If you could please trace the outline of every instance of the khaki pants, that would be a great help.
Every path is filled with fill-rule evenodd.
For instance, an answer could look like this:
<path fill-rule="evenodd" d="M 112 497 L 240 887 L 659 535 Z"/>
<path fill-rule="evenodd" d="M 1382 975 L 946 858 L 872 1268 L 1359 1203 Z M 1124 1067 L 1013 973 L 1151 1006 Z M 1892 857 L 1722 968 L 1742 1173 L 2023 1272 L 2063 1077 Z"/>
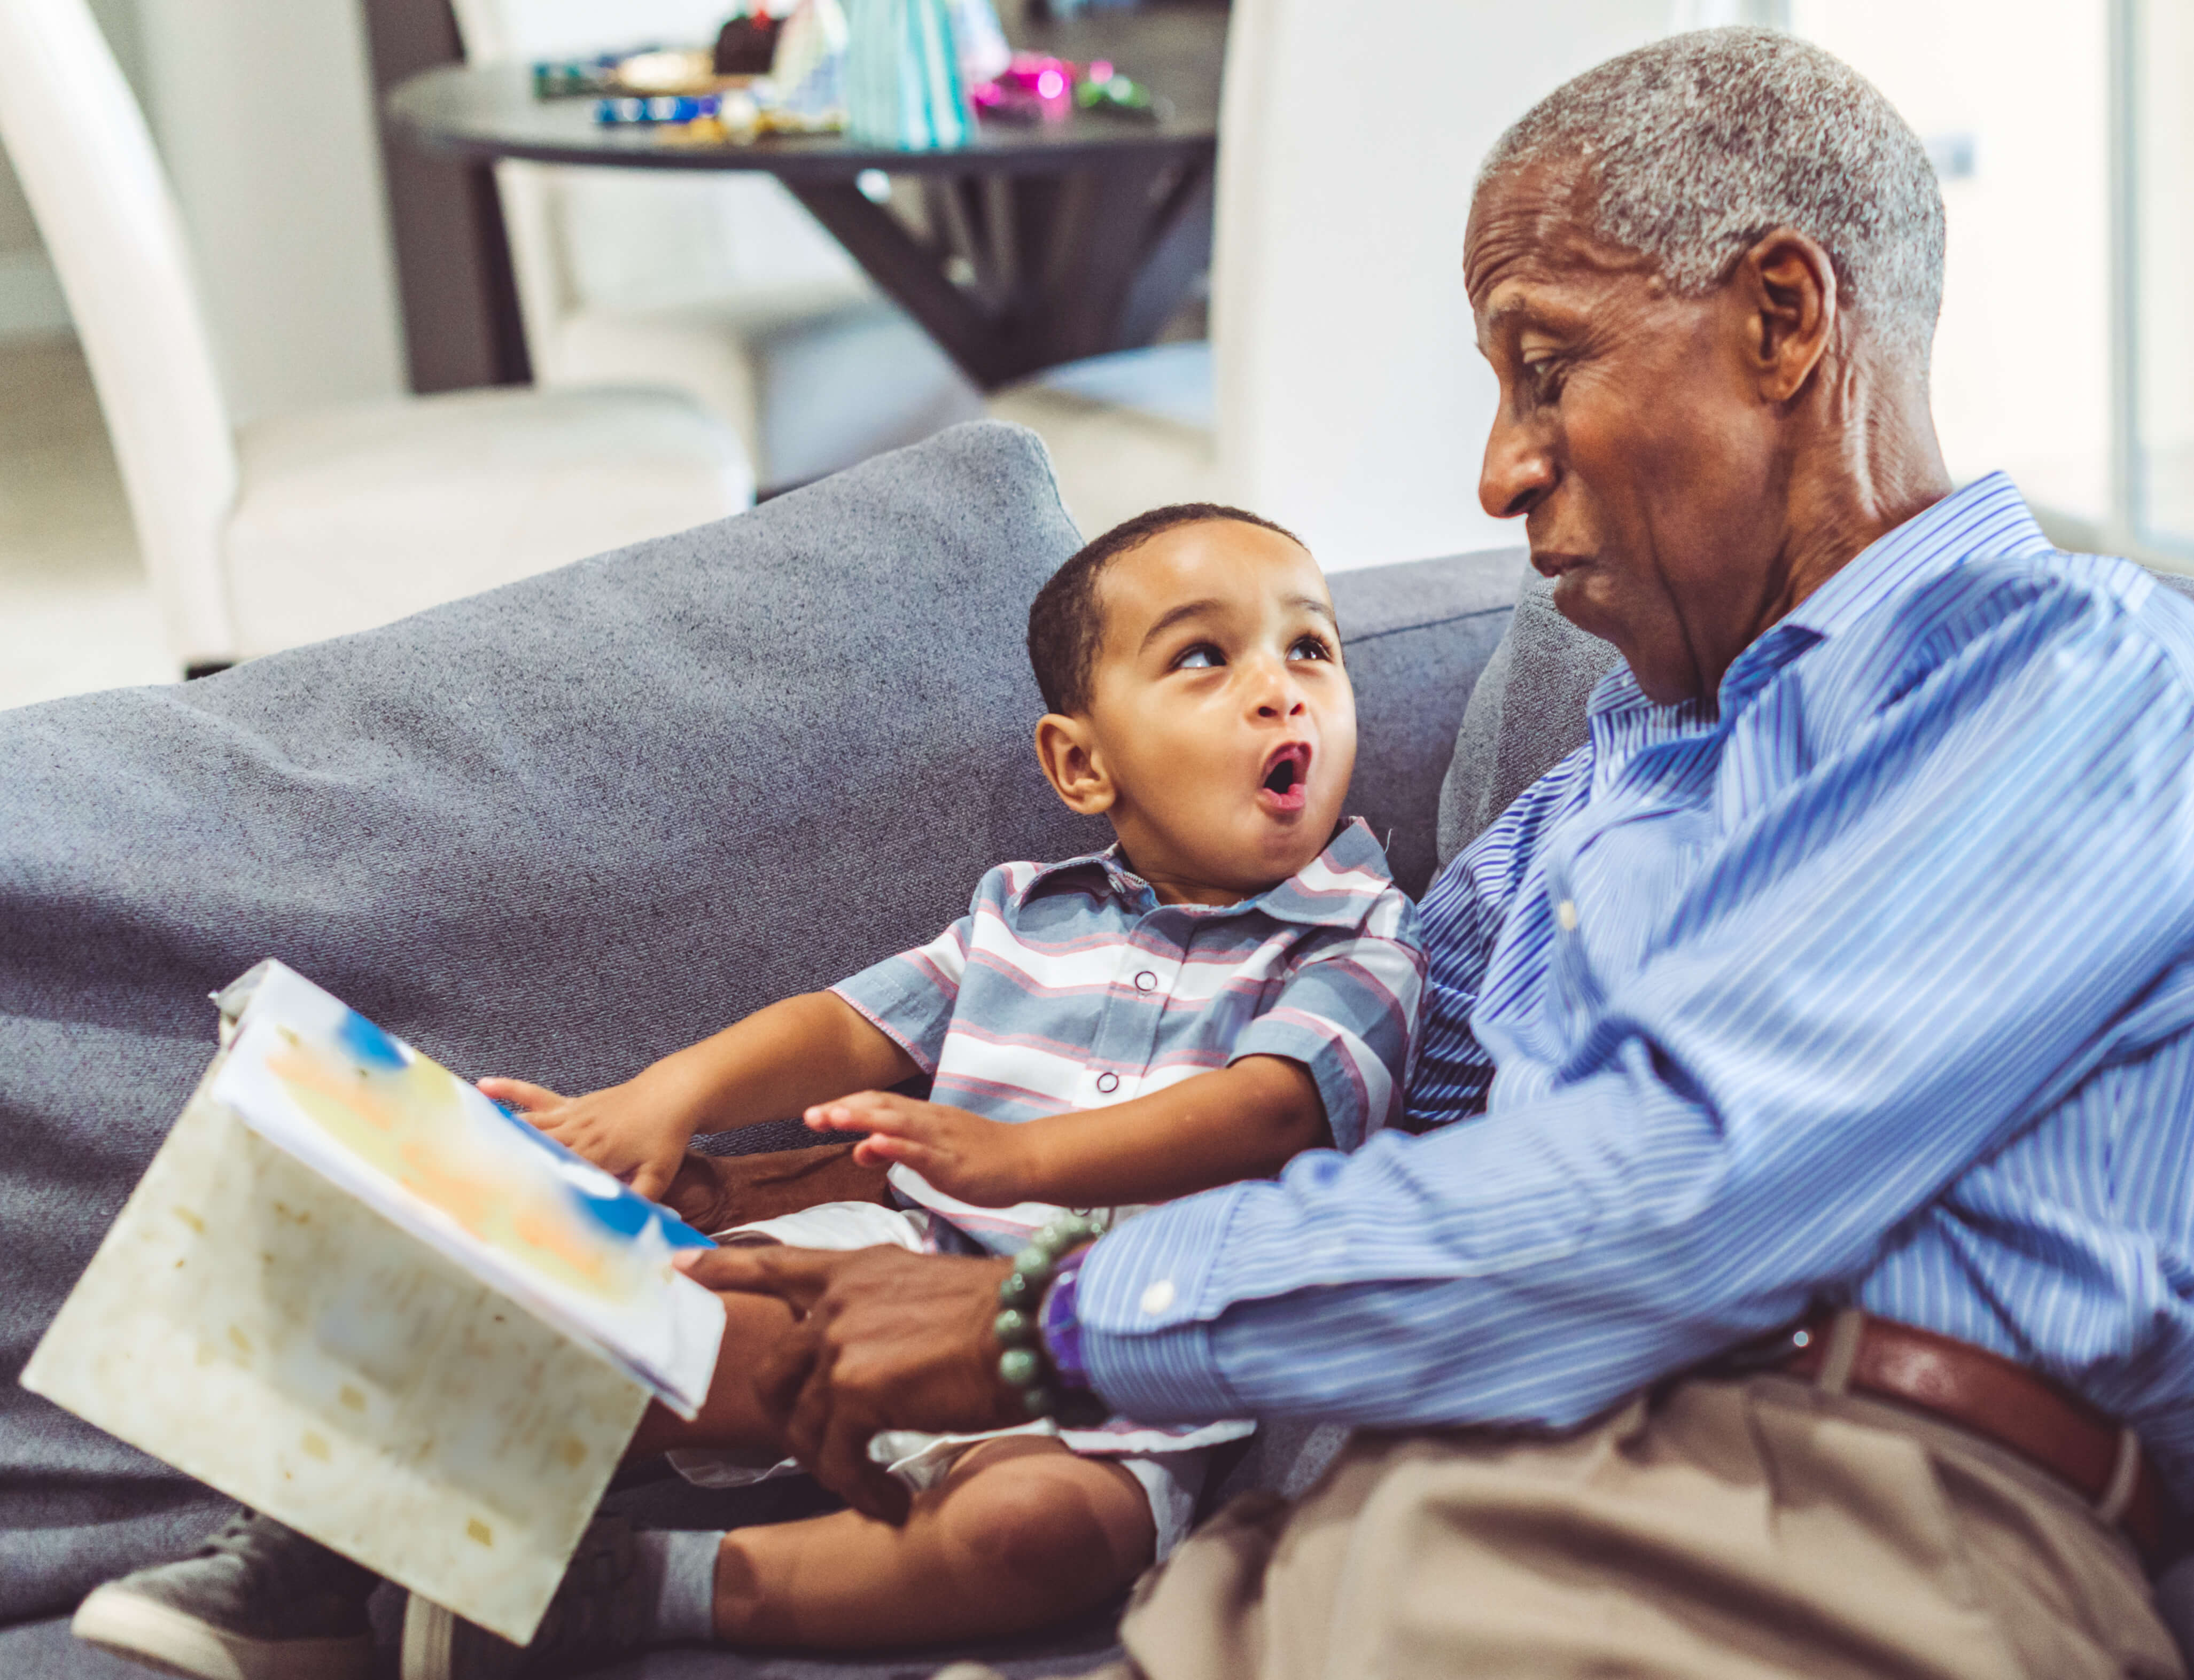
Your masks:
<path fill-rule="evenodd" d="M 1573 1435 L 1553 1440 L 1480 1431 L 1361 1436 L 1300 1503 L 1259 1495 L 1235 1502 L 1139 1585 L 1123 1631 L 1134 1674 L 1162 1680 L 1429 1680 L 1433 1677 L 1654 1677 L 1692 1680 L 1801 1675 L 1858 1680 L 2185 1678 L 2134 1549 L 2054 1479 L 1983 1441 L 1908 1411 L 1766 1375 L 1686 1381 Z"/>

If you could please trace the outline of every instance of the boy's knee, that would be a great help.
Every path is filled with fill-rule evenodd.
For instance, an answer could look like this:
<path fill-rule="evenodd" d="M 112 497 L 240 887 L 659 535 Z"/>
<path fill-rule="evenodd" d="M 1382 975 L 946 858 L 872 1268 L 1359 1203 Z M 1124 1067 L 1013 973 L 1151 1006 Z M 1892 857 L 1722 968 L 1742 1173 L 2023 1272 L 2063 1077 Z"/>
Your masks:
<path fill-rule="evenodd" d="M 1149 1563 L 1155 1529 L 1140 1490 L 1108 1467 L 1089 1462 L 1034 1467 L 1021 1460 L 1004 1463 L 966 1480 L 940 1512 L 955 1547 L 999 1577 L 1051 1583 L 1069 1580 L 1123 1581 Z"/>

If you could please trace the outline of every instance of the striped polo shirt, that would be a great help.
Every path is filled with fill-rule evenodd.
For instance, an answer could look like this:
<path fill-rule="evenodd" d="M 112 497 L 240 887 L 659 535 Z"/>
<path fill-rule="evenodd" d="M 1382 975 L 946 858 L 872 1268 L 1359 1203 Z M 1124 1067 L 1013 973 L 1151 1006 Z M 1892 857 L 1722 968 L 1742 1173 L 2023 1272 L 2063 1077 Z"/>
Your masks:
<path fill-rule="evenodd" d="M 933 1078 L 932 1099 L 1005 1122 L 1126 1102 L 1252 1055 L 1278 1056 L 1301 1064 L 1316 1081 L 1335 1146 L 1349 1151 L 1400 1118 L 1424 970 L 1413 903 L 1393 884 L 1380 844 L 1357 818 L 1295 876 L 1230 907 L 1160 903 L 1150 885 L 1130 871 L 1118 846 L 1057 863 L 1007 863 L 984 875 L 967 914 L 928 944 L 880 962 L 831 989 L 897 1043 Z M 943 1194 L 902 1164 L 890 1173 L 896 1190 L 991 1253 L 1013 1253 L 1060 1209 L 1032 1201 L 1002 1209 L 976 1208 Z"/>

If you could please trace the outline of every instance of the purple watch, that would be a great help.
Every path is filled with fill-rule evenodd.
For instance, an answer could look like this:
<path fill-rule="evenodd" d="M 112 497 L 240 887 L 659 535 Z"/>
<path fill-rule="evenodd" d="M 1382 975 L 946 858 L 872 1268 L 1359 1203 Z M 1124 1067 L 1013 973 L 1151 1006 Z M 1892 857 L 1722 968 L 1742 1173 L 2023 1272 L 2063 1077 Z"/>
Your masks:
<path fill-rule="evenodd" d="M 1094 1244 L 1086 1244 L 1062 1258 L 1056 1264 L 1051 1285 L 1040 1308 L 1039 1322 L 1042 1339 L 1063 1390 L 1089 1393 L 1091 1387 L 1088 1368 L 1083 1356 L 1082 1332 L 1077 1312 L 1079 1275 Z"/>

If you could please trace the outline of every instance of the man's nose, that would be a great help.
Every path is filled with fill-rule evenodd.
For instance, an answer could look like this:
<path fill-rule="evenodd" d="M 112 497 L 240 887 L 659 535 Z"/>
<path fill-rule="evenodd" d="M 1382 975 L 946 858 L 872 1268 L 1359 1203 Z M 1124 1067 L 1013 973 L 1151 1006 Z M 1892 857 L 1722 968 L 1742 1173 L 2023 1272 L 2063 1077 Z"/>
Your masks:
<path fill-rule="evenodd" d="M 1518 424 L 1506 414 L 1505 405 L 1490 430 L 1481 470 L 1480 505 L 1494 518 L 1509 518 L 1529 513 L 1550 492 L 1558 477 L 1548 441 L 1536 428 Z"/>

